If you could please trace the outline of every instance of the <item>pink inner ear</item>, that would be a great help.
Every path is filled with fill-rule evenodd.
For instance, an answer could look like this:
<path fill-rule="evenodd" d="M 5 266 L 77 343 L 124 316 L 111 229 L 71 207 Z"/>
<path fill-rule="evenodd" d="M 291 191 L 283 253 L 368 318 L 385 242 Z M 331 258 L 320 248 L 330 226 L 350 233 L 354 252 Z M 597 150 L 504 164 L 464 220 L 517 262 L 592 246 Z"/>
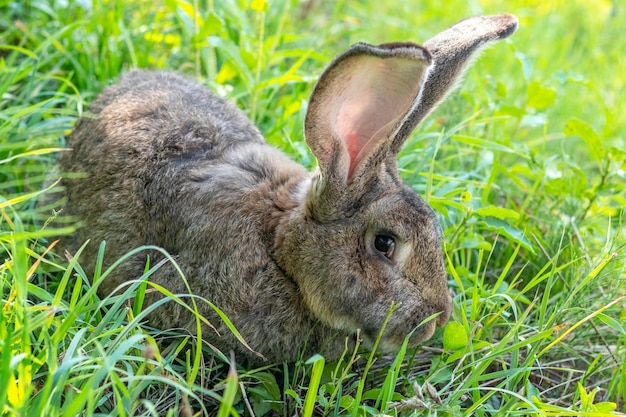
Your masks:
<path fill-rule="evenodd" d="M 348 181 L 352 179 L 358 165 L 364 160 L 399 127 L 399 123 L 415 102 L 424 80 L 425 66 L 424 62 L 402 57 L 396 57 L 384 59 L 373 56 L 363 56 L 351 67 L 354 69 L 350 77 L 345 80 L 346 86 L 334 103 L 332 129 L 336 136 L 343 141 L 350 157 Z"/>

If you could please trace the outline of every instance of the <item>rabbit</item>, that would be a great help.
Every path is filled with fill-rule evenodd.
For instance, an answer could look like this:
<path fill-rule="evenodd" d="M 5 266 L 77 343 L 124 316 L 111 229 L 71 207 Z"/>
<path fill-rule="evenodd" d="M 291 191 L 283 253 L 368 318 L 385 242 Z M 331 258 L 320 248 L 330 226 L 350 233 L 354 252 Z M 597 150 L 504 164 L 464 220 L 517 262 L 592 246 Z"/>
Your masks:
<path fill-rule="evenodd" d="M 407 337 L 411 348 L 425 341 L 450 318 L 452 306 L 443 254 L 441 229 L 434 211 L 400 178 L 396 156 L 417 124 L 455 88 L 473 56 L 488 43 L 510 36 L 517 28 L 517 19 L 509 14 L 467 18 L 419 46 L 413 43 L 355 44 L 332 60 L 313 88 L 304 122 L 305 140 L 318 164 L 312 173 L 267 143 L 242 111 L 201 85 L 181 75 L 164 71 L 132 70 L 100 94 L 90 107 L 91 116 L 81 117 L 66 142 L 71 151 L 62 154 L 59 161 L 64 197 L 64 213 L 82 224 L 74 234 L 61 242 L 72 254 L 90 238 L 79 260 L 89 277 L 93 274 L 100 242 L 106 240 L 105 267 L 134 248 L 144 245 L 160 246 L 173 256 L 187 280 L 192 293 L 202 297 L 222 310 L 248 345 L 243 344 L 208 303 L 198 301 L 198 308 L 214 328 L 203 327 L 202 338 L 222 352 L 234 351 L 237 361 L 252 364 L 297 360 L 318 353 L 334 361 L 360 337 L 363 347 L 371 349 L 382 328 L 392 303 L 399 303 L 383 330 L 379 347 L 383 352 L 397 350 Z M 164 256 L 159 251 L 140 252 L 119 265 L 97 288 L 103 297 L 119 290 L 119 286 L 143 274 L 148 254 L 152 266 Z M 150 324 L 160 329 L 183 328 L 195 332 L 195 319 L 182 304 L 170 301 L 158 306 L 148 317 Z M 164 262 L 149 279 L 177 295 L 188 292 L 173 263 Z M 164 297 L 156 290 L 147 294 L 146 305 Z"/>

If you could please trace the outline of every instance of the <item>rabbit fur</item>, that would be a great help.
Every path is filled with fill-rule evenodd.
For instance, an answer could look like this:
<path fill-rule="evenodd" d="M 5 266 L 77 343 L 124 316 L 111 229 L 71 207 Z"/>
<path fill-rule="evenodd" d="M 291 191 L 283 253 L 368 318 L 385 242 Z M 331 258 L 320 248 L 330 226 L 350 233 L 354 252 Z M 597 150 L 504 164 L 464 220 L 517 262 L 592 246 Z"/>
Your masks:
<path fill-rule="evenodd" d="M 79 259 L 89 277 L 93 274 L 100 241 L 106 241 L 105 267 L 134 248 L 144 245 L 158 246 L 172 254 L 189 283 L 192 293 L 209 301 L 224 311 L 248 344 L 247 348 L 226 326 L 210 305 L 198 300 L 198 308 L 215 329 L 203 328 L 202 338 L 223 352 L 234 351 L 239 361 L 257 364 L 266 361 L 293 361 L 317 352 L 336 360 L 359 329 L 365 346 L 371 346 L 379 333 L 392 303 L 401 303 L 388 322 L 381 340 L 382 350 L 396 350 L 410 333 L 410 347 L 422 342 L 448 320 L 452 308 L 442 251 L 440 228 L 433 210 L 398 176 L 397 154 L 416 125 L 455 87 L 472 57 L 486 44 L 510 36 L 517 28 L 517 19 L 509 14 L 468 18 L 427 41 L 423 47 L 408 42 L 378 45 L 356 44 L 332 61 L 313 89 L 305 121 L 305 139 L 319 165 L 312 174 L 270 145 L 240 110 L 194 81 L 173 73 L 132 70 L 98 96 L 89 109 L 93 116 L 82 116 L 66 143 L 72 151 L 62 154 L 59 162 L 65 199 L 64 212 L 82 225 L 73 236 L 63 238 L 62 245 L 73 253 L 90 238 Z M 105 297 L 143 274 L 148 254 L 152 265 L 164 256 L 157 251 L 143 251 L 123 262 L 101 283 L 98 292 Z M 176 328 L 195 329 L 195 319 L 179 302 L 162 303 L 149 317 L 150 324 L 163 329 Z M 150 276 L 150 280 L 176 294 L 189 293 L 173 265 L 166 262 Z M 146 296 L 147 305 L 163 298 L 156 290 Z M 429 316 L 439 314 L 434 320 L 422 323 Z"/>

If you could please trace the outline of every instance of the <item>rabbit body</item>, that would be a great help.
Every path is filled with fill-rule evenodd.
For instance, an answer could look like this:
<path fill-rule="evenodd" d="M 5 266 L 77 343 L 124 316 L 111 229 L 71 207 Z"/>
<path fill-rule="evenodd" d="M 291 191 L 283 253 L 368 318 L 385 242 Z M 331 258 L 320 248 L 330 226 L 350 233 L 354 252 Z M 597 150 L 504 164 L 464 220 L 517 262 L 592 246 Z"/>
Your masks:
<path fill-rule="evenodd" d="M 83 226 L 63 244 L 74 252 L 89 238 L 80 262 L 91 277 L 100 241 L 107 241 L 105 266 L 142 244 L 160 246 L 173 256 L 187 279 L 192 292 L 222 309 L 252 349 L 245 347 L 206 302 L 198 301 L 198 309 L 216 329 L 203 329 L 203 338 L 223 352 L 234 350 L 241 361 L 252 362 L 292 360 L 318 353 L 335 360 L 352 343 L 358 328 L 366 346 L 372 346 L 393 303 L 401 303 L 384 330 L 381 346 L 384 350 L 398 348 L 410 333 L 410 346 L 430 338 L 437 324 L 446 323 L 451 311 L 439 226 L 432 209 L 399 179 L 396 154 L 412 129 L 429 110 L 419 106 L 422 101 L 438 103 L 447 92 L 428 85 L 429 72 L 439 61 L 425 49 L 414 44 L 357 45 L 338 57 L 321 76 L 311 98 L 305 124 L 307 142 L 318 161 L 318 169 L 312 174 L 266 143 L 257 129 L 240 110 L 199 84 L 174 73 L 134 70 L 123 76 L 119 83 L 106 89 L 89 108 L 94 117 L 82 117 L 67 142 L 71 150 L 60 157 L 60 170 L 67 173 L 85 173 L 87 178 L 63 177 L 66 198 L 65 213 L 80 220 Z M 118 266 L 100 285 L 99 292 L 105 296 L 144 272 L 147 254 L 153 266 L 163 255 L 155 251 L 141 252 Z M 160 328 L 195 328 L 193 316 L 182 306 L 172 301 L 160 305 L 149 317 L 151 324 Z M 172 263 L 164 263 L 149 279 L 177 295 L 189 292 Z M 489 31 L 481 45 L 508 35 L 517 22 L 503 14 Z M 455 34 L 447 31 L 430 41 L 436 46 Z M 146 303 L 157 302 L 160 292 L 150 292 Z"/>
<path fill-rule="evenodd" d="M 203 295 L 225 312 L 254 350 L 271 359 L 295 360 L 301 353 L 302 343 L 306 341 L 305 355 L 318 351 L 334 359 L 343 351 L 346 336 L 354 332 L 340 332 L 321 322 L 304 303 L 297 283 L 283 271 L 292 269 L 289 261 L 276 262 L 283 256 L 297 261 L 311 255 L 294 252 L 288 244 L 309 235 L 316 222 L 306 220 L 305 208 L 299 206 L 311 181 L 310 174 L 279 151 L 265 143 L 259 132 L 240 111 L 205 88 L 176 74 L 165 72 L 133 71 L 99 97 L 90 108 L 98 117 L 81 119 L 67 143 L 73 151 L 64 155 L 60 165 L 66 172 L 86 172 L 88 179 L 65 180 L 68 214 L 81 219 L 89 227 L 82 227 L 74 237 L 74 249 L 87 239 L 107 242 L 107 259 L 113 261 L 133 248 L 147 244 L 161 246 L 174 256 L 190 282 L 193 293 Z M 361 260 L 352 257 L 358 246 L 351 236 L 367 225 L 356 219 L 348 228 L 339 221 L 314 241 L 295 246 L 318 253 L 310 275 L 318 275 L 331 260 L 325 244 L 347 249 L 344 259 L 333 266 L 338 272 L 322 275 L 317 285 L 333 292 L 342 290 L 335 279 Z M 410 201 L 422 210 L 420 221 L 428 232 L 425 257 L 434 260 L 432 275 L 440 279 L 444 274 L 436 219 L 429 208 L 407 187 L 400 185 Z M 350 276 L 344 299 L 337 300 L 341 311 L 333 313 L 343 321 L 351 321 L 352 310 L 372 302 L 373 291 L 386 292 L 391 288 L 359 288 L 359 277 Z M 180 305 L 170 302 L 161 307 L 151 318 L 151 324 L 161 328 L 188 327 L 193 323 Z M 146 258 L 138 256 L 118 267 L 112 278 L 101 283 L 100 292 L 108 295 L 122 282 L 118 279 L 140 276 L 145 267 Z M 251 356 L 221 323 L 209 307 L 199 302 L 201 310 L 218 329 L 220 336 L 215 345 Z M 185 294 L 186 288 L 171 266 L 166 265 L 158 270 L 152 279 L 174 293 Z M 384 317 L 392 302 L 402 300 L 402 286 L 395 297 L 372 307 L 382 309 L 374 314 Z M 377 197 L 373 213 L 388 211 L 378 191 L 370 190 Z M 98 244 L 89 244 L 83 259 L 96 259 Z M 391 198 L 396 200 L 397 178 L 389 178 L 393 182 Z M 445 312 L 448 294 L 443 288 L 441 306 Z M 407 326 L 402 337 L 413 329 Z M 377 327 L 369 336 L 376 338 Z"/>

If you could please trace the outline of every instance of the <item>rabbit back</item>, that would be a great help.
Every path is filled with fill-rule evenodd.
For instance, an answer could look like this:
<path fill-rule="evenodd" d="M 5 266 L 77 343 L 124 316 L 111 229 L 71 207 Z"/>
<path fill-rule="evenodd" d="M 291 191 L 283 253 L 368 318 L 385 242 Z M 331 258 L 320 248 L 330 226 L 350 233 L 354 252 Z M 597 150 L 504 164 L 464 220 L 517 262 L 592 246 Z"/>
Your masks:
<path fill-rule="evenodd" d="M 86 239 L 107 241 L 107 259 L 113 260 L 140 245 L 157 245 L 178 256 L 188 248 L 200 251 L 211 245 L 211 255 L 216 256 L 225 247 L 241 246 L 237 240 L 251 237 L 240 236 L 239 229 L 250 231 L 255 223 L 252 213 L 241 213 L 237 218 L 232 207 L 255 209 L 249 207 L 256 198 L 267 203 L 268 195 L 262 197 L 251 195 L 264 187 L 269 190 L 274 183 L 298 182 L 307 175 L 306 171 L 275 149 L 267 145 L 257 129 L 240 110 L 197 83 L 171 72 L 132 71 L 102 93 L 89 109 L 92 114 L 81 118 L 68 140 L 70 150 L 60 158 L 61 171 L 69 173 L 83 173 L 87 178 L 63 178 L 66 196 L 65 213 L 78 219 L 86 226 L 79 229 L 67 246 L 75 251 Z M 135 277 L 146 257 L 137 257 L 135 265 L 127 265 L 128 273 Z M 86 249 L 85 259 L 95 259 L 98 244 L 90 244 Z M 112 278 L 103 284 L 102 293 L 108 292 L 121 283 Z M 91 262 L 87 262 L 86 273 L 92 272 Z M 231 254 L 223 253 L 223 259 L 229 258 Z"/>

